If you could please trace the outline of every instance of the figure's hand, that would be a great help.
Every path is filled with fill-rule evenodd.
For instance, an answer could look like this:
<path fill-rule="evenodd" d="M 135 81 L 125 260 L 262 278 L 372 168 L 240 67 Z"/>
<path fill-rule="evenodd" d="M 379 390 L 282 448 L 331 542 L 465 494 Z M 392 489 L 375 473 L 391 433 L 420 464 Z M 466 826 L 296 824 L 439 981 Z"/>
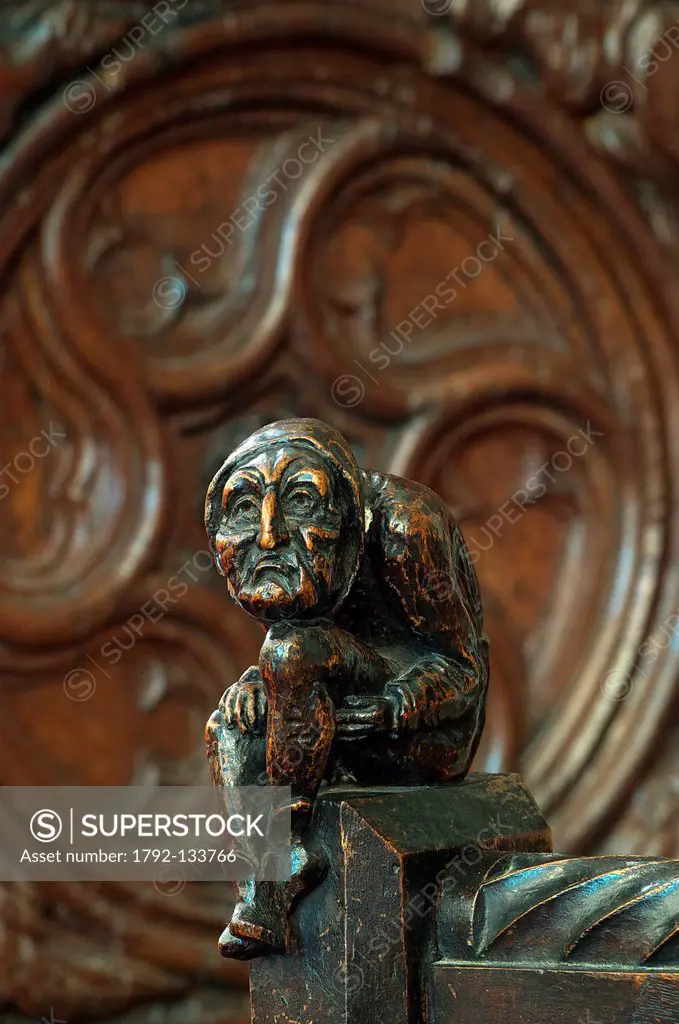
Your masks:
<path fill-rule="evenodd" d="M 390 731 L 398 732 L 406 730 L 413 731 L 419 728 L 426 709 L 426 702 L 419 686 L 404 681 L 395 681 L 386 685 L 384 689 L 384 695 L 388 702 L 391 722 Z"/>
<path fill-rule="evenodd" d="M 266 728 L 267 703 L 265 686 L 263 682 L 258 667 L 252 666 L 244 672 L 240 679 L 226 691 L 220 703 L 227 728 L 238 727 L 242 733 L 249 731 L 263 733 Z"/>
<path fill-rule="evenodd" d="M 388 701 L 381 697 L 346 696 L 341 706 L 337 708 L 335 713 L 336 735 L 346 738 L 361 738 L 375 732 L 386 732 L 389 727 L 389 706 Z"/>

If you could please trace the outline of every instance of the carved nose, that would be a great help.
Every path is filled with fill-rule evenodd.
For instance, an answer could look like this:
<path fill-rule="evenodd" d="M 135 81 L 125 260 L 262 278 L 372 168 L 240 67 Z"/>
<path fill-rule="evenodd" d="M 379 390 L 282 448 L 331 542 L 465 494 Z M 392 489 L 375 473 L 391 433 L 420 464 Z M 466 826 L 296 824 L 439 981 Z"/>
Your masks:
<path fill-rule="evenodd" d="M 283 518 L 280 514 L 276 494 L 273 490 L 266 493 L 263 501 L 260 533 L 257 539 L 258 545 L 262 548 L 270 550 L 288 539 L 288 535 Z"/>

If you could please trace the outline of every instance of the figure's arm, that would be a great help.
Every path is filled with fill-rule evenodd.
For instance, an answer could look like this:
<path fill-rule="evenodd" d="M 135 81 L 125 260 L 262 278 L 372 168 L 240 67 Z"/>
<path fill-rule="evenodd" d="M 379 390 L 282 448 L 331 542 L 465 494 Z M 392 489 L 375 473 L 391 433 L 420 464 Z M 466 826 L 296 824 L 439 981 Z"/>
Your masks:
<path fill-rule="evenodd" d="M 449 656 L 426 654 L 384 687 L 384 693 L 393 707 L 393 729 L 415 730 L 423 726 L 430 727 L 459 718 L 480 704 L 484 700 L 485 684 L 485 672 L 475 664 L 463 664 Z"/>
<path fill-rule="evenodd" d="M 417 656 L 412 664 L 386 685 L 384 692 L 394 706 L 396 727 L 412 729 L 460 717 L 484 701 L 487 678 L 487 642 L 483 629 L 477 580 L 461 534 L 443 501 L 427 488 L 386 477 L 376 497 L 381 512 L 375 521 L 372 557 L 380 561 L 380 574 L 397 609 Z"/>

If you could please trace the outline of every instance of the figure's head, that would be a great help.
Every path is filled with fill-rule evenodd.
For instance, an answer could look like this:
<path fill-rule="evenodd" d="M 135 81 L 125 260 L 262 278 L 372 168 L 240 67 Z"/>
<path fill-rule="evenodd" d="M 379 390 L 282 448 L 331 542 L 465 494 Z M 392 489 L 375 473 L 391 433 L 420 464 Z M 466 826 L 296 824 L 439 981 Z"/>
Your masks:
<path fill-rule="evenodd" d="M 255 432 L 234 451 L 215 476 L 207 492 L 205 519 L 218 570 L 226 577 L 230 593 L 245 610 L 265 623 L 288 618 L 311 618 L 329 614 L 341 604 L 354 581 L 364 548 L 364 505 L 360 473 L 349 446 L 340 434 L 319 420 L 293 419 L 272 423 Z"/>

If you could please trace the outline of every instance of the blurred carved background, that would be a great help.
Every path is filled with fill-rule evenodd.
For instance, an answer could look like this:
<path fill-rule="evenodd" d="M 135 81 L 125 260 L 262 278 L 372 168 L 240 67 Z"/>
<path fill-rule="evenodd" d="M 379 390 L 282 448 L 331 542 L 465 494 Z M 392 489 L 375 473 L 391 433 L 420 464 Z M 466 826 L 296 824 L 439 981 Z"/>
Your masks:
<path fill-rule="evenodd" d="M 679 3 L 576 0 L 164 0 L 154 3 L 32 0 L 0 7 L 0 261 L 0 558 L 1 783 L 64 784 L 207 781 L 201 729 L 219 695 L 253 659 L 260 635 L 231 604 L 207 557 L 201 518 L 205 487 L 224 455 L 259 423 L 294 414 L 317 415 L 346 432 L 364 465 L 415 477 L 444 494 L 460 519 L 483 585 L 493 656 L 490 723 L 477 767 L 520 770 L 552 824 L 558 850 L 679 855 L 677 490 L 679 479 L 677 332 Z M 247 971 L 215 953 L 228 894 L 219 886 L 65 885 L 1 887 L 0 1002 L 3 1023 L 36 1020 L 225 1024 L 245 1014 Z"/>

